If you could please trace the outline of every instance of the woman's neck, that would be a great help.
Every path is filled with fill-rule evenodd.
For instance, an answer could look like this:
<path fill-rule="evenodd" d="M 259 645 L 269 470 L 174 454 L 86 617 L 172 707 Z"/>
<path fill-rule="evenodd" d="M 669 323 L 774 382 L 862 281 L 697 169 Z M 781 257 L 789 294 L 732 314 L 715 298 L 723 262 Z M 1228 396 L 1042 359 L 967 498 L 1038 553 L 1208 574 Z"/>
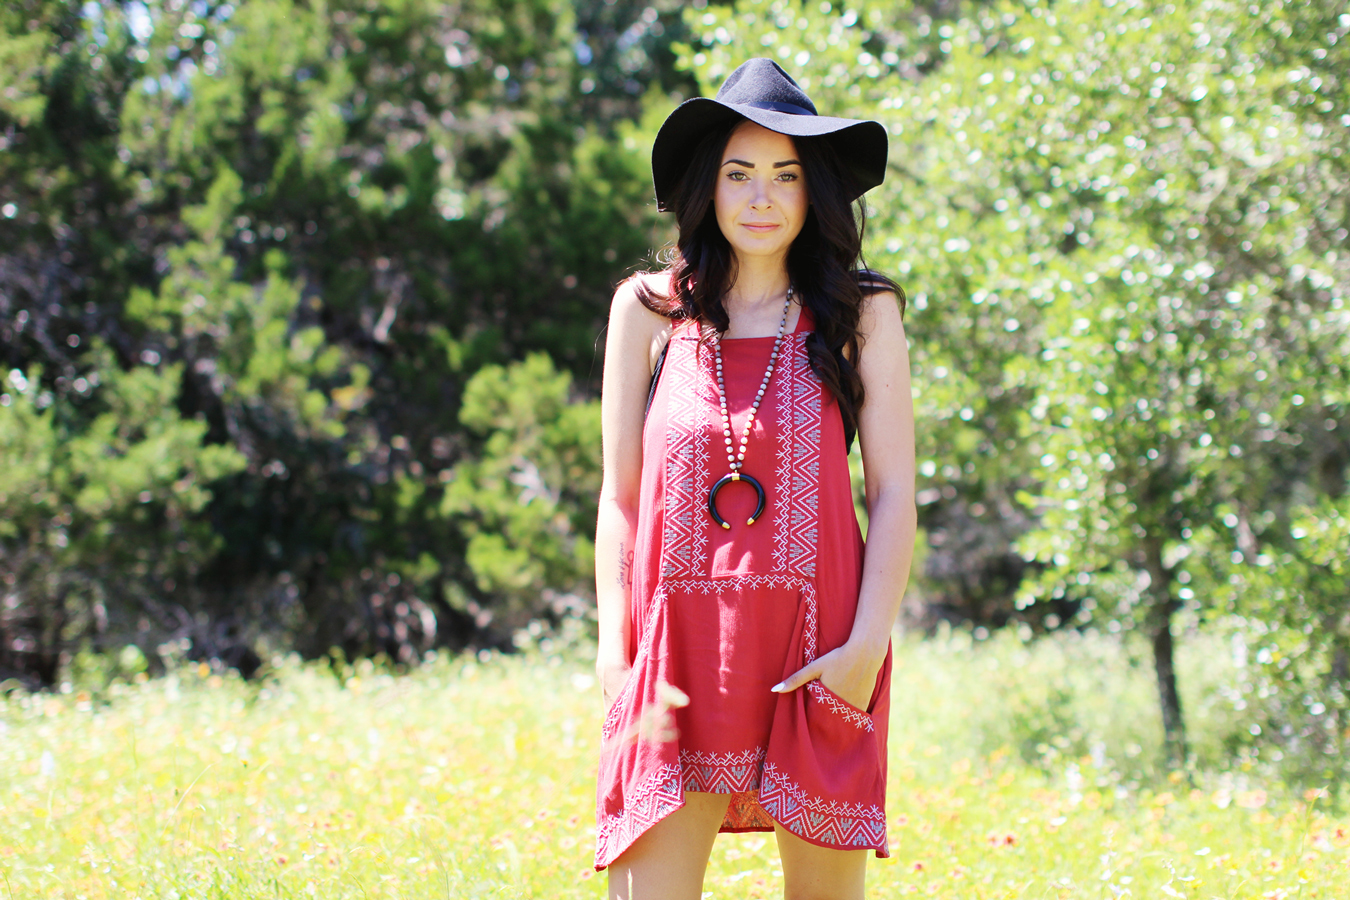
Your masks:
<path fill-rule="evenodd" d="M 754 260 L 738 263 L 736 279 L 724 295 L 723 304 L 728 316 L 729 326 L 723 337 L 733 338 L 773 336 L 783 318 L 784 304 L 787 298 L 790 282 L 783 259 L 769 260 Z"/>
<path fill-rule="evenodd" d="M 753 313 L 769 306 L 780 307 L 790 284 L 784 258 L 752 258 L 737 260 L 735 281 L 729 286 L 724 297 L 724 306 L 731 318 L 736 319 L 738 313 Z"/>

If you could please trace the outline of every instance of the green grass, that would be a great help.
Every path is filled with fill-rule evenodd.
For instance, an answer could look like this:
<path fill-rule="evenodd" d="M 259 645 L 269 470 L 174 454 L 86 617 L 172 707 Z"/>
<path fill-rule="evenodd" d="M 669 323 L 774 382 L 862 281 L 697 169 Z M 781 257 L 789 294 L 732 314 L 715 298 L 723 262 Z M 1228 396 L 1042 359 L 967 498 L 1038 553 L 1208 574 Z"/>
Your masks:
<path fill-rule="evenodd" d="M 359 664 L 343 684 L 327 666 L 284 664 L 261 683 L 247 684 L 191 666 L 161 679 L 91 694 L 12 695 L 0 704 L 0 900 L 99 898 L 558 898 L 603 896 L 604 876 L 592 873 L 594 771 L 599 729 L 598 698 L 585 664 L 536 654 L 527 659 L 442 660 L 402 677 Z M 949 898 L 1342 898 L 1350 881 L 1350 818 L 1324 810 L 1325 800 L 1260 780 L 1250 763 L 1174 781 L 1150 773 L 1157 740 L 1147 678 L 1110 642 L 1065 638 L 1024 647 L 1011 639 L 975 644 L 960 636 L 897 647 L 888 803 L 894 859 L 869 862 L 870 895 Z M 705 886 L 711 897 L 780 897 L 781 881 L 771 835 L 721 835 Z M 1209 740 L 1204 727 L 1192 724 L 1199 745 Z M 1200 658 L 1182 664 L 1209 672 Z"/>

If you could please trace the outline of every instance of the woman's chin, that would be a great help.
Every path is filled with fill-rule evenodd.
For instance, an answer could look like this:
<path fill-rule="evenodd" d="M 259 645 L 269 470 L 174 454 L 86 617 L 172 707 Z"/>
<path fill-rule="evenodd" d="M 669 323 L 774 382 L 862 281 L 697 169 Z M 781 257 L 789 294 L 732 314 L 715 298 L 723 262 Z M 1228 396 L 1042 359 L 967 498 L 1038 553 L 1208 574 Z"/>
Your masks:
<path fill-rule="evenodd" d="M 786 243 L 774 236 L 773 240 L 767 237 L 760 239 L 741 240 L 732 244 L 733 249 L 739 258 L 775 258 L 785 256 L 791 244 Z"/>

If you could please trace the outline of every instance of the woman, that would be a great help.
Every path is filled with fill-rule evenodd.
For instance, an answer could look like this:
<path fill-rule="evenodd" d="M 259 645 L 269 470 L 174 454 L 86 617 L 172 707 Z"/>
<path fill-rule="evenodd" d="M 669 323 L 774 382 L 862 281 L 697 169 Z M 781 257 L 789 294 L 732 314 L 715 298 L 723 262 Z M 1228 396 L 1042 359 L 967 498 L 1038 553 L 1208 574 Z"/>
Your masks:
<path fill-rule="evenodd" d="M 866 852 L 887 856 L 884 798 L 890 664 L 889 636 L 908 575 L 915 531 L 913 426 L 906 345 L 895 284 L 859 267 L 862 224 L 850 204 L 885 175 L 886 135 L 879 123 L 821 117 L 799 86 L 771 60 L 756 58 L 736 69 L 714 99 L 689 100 L 668 117 L 652 147 L 657 203 L 677 216 L 679 253 L 665 272 L 635 276 L 617 289 L 611 312 L 602 395 L 603 479 L 596 543 L 600 642 L 596 664 L 607 707 L 599 775 L 596 868 L 608 867 L 611 898 L 698 898 L 713 841 L 719 831 L 775 831 L 788 898 L 862 898 Z M 870 526 L 865 555 L 853 506 L 846 457 L 855 432 L 862 448 Z"/>

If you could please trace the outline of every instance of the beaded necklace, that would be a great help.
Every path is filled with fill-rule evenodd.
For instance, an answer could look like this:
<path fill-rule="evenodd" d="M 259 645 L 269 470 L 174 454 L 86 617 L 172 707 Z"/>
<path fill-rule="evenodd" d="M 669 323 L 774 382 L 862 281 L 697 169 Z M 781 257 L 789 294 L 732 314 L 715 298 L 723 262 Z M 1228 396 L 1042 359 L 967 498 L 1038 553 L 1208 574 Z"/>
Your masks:
<path fill-rule="evenodd" d="M 714 484 L 708 493 L 708 509 L 712 518 L 724 529 L 730 529 L 730 525 L 718 512 L 716 502 L 720 490 L 727 484 L 737 481 L 744 481 L 754 488 L 758 497 L 757 508 L 746 524 L 751 526 L 763 513 L 766 503 L 766 492 L 757 479 L 741 471 L 755 417 L 770 382 L 785 337 L 787 320 L 793 295 L 793 288 L 789 285 L 779 326 L 766 370 L 751 408 L 737 450 L 733 437 L 733 429 L 727 403 L 727 393 L 724 382 L 720 333 L 713 341 L 715 352 L 715 366 L 725 444 L 730 471 Z"/>

